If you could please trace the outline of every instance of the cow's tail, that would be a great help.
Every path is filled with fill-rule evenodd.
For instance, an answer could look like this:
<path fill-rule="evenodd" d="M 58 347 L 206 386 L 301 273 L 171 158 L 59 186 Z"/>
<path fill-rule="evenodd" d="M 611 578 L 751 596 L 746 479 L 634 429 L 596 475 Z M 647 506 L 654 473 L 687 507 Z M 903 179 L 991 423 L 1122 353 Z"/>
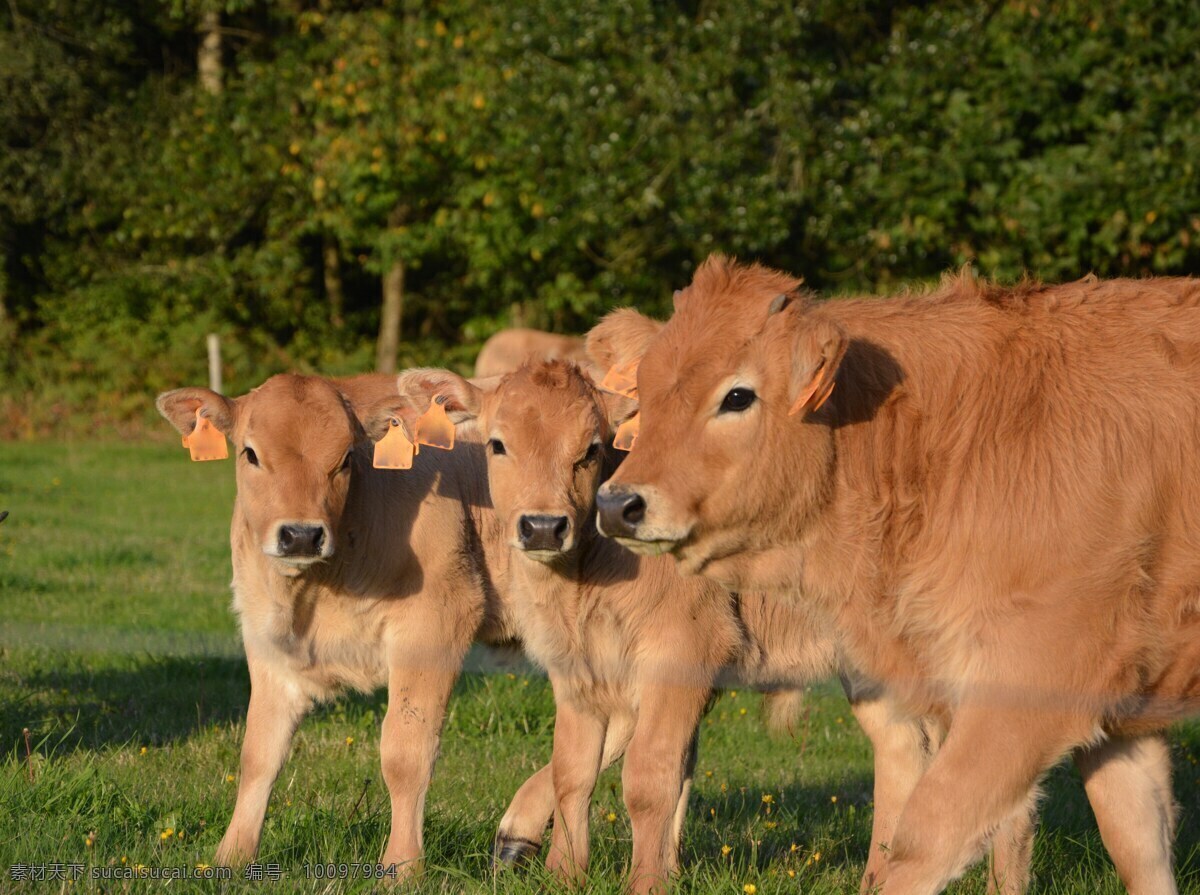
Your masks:
<path fill-rule="evenodd" d="M 780 689 L 768 691 L 764 694 L 763 713 L 765 723 L 769 731 L 774 734 L 796 737 L 799 733 L 800 723 L 805 711 L 805 691 L 801 689 Z"/>

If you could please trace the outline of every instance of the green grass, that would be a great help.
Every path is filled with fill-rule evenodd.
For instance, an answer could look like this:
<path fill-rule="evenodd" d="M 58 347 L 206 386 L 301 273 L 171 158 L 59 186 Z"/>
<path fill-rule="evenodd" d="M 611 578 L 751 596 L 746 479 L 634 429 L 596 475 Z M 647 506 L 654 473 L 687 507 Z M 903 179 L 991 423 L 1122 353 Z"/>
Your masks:
<path fill-rule="evenodd" d="M 0 508 L 12 510 L 0 539 L 0 892 L 59 890 L 58 884 L 11 883 L 8 869 L 16 863 L 187 865 L 209 862 L 232 809 L 248 682 L 230 610 L 227 525 L 233 490 L 229 464 L 191 464 L 176 446 L 0 444 Z M 705 722 L 698 773 L 685 840 L 680 891 L 738 893 L 750 882 L 761 892 L 855 892 L 870 833 L 870 752 L 836 686 L 814 686 L 805 732 L 794 740 L 768 737 L 758 719 L 758 697 L 744 692 L 724 694 Z M 543 679 L 520 667 L 511 673 L 464 675 L 453 701 L 427 812 L 428 871 L 421 888 L 433 892 L 542 892 L 560 889 L 537 870 L 492 878 L 487 858 L 496 823 L 519 783 L 549 757 L 553 700 Z M 175 891 L 367 892 L 376 886 L 305 880 L 304 863 L 373 861 L 387 834 L 389 809 L 376 758 L 383 694 L 348 698 L 318 710 L 302 727 L 268 813 L 261 860 L 282 865 L 283 883 L 175 883 Z M 1051 775 L 1036 851 L 1034 892 L 1121 892 L 1102 847 L 1075 771 L 1062 767 Z M 1181 889 L 1200 893 L 1199 727 L 1190 724 L 1173 733 L 1177 797 L 1183 806 L 1178 851 Z M 593 891 L 617 893 L 630 846 L 616 772 L 609 771 L 599 785 L 594 812 Z M 128 883 L 84 883 L 70 890 L 129 892 Z M 983 874 L 977 870 L 953 891 L 983 892 Z M 29 728 L 33 756 L 26 757 L 24 729 Z M 768 816 L 762 795 L 775 799 Z"/>

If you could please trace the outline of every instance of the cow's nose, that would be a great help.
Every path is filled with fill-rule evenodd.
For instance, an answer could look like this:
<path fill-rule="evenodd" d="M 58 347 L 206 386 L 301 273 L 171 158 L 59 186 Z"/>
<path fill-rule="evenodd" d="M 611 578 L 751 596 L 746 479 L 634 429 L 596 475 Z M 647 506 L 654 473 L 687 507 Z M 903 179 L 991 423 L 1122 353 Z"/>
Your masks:
<path fill-rule="evenodd" d="M 567 516 L 540 515 L 522 515 L 518 522 L 518 534 L 523 550 L 561 550 L 570 527 Z"/>
<path fill-rule="evenodd" d="M 603 534 L 610 537 L 635 537 L 638 525 L 644 518 L 646 507 L 643 497 L 636 492 L 623 490 L 612 489 L 602 491 L 597 498 L 597 505 L 600 527 Z"/>
<path fill-rule="evenodd" d="M 285 557 L 320 557 L 325 541 L 326 533 L 323 525 L 296 524 L 280 525 L 278 536 L 278 555 Z"/>

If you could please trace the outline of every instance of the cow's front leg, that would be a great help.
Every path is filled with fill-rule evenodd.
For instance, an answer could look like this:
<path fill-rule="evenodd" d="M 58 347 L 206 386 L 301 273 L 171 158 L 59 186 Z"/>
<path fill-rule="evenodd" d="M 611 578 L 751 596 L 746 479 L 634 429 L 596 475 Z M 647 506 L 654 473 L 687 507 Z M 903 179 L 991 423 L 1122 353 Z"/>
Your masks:
<path fill-rule="evenodd" d="M 1041 775 L 1075 743 L 1085 739 L 1094 727 L 1086 714 L 1049 711 L 1042 706 L 1024 707 L 993 698 L 965 702 L 957 707 L 949 734 L 903 808 L 893 841 L 881 891 L 885 895 L 935 895 L 982 853 L 990 835 L 1013 816 L 1028 809 L 1029 795 Z M 986 692 L 1021 692 L 1015 684 L 1004 688 L 991 684 Z"/>
<path fill-rule="evenodd" d="M 592 795 L 602 764 L 606 730 L 606 720 L 574 704 L 563 692 L 564 688 L 555 685 L 556 713 L 551 767 L 556 801 L 550 850 L 547 860 L 548 869 L 567 881 L 582 882 L 586 873 L 589 856 L 589 834 L 588 817 Z"/>
<path fill-rule="evenodd" d="M 392 817 L 390 834 L 381 859 L 384 865 L 395 865 L 398 878 L 407 878 L 420 872 L 422 866 L 424 806 L 438 751 L 447 705 L 467 647 L 446 638 L 438 638 L 436 622 L 423 623 L 406 620 L 407 637 L 389 646 L 388 707 L 382 724 L 381 747 L 382 774 L 390 796 Z"/>
<path fill-rule="evenodd" d="M 678 827 L 682 826 L 686 795 L 690 783 L 697 727 L 710 694 L 708 688 L 656 683 L 644 685 L 635 734 L 627 752 L 623 777 L 623 792 L 632 827 L 633 852 L 629 874 L 631 891 L 642 893 L 665 889 L 667 879 L 677 868 Z"/>
<path fill-rule="evenodd" d="M 251 681 L 251 692 L 240 762 L 240 776 L 234 812 L 229 826 L 218 847 L 214 860 L 217 865 L 225 866 L 245 864 L 257 854 L 263 823 L 272 787 L 288 755 L 295 729 L 312 704 L 296 684 L 286 678 L 280 670 L 261 660 L 248 658 Z"/>

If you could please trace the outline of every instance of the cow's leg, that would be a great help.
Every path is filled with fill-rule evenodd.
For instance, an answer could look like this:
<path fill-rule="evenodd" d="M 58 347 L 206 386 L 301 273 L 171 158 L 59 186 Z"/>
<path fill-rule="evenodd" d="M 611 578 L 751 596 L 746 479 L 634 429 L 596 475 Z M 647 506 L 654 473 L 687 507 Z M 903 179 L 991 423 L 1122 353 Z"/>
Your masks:
<path fill-rule="evenodd" d="M 1009 699 L 969 701 L 957 707 L 949 734 L 905 805 L 896 829 L 881 891 L 885 895 L 934 895 L 981 855 L 991 833 L 1024 808 L 1039 776 L 1076 742 L 1084 740 L 1092 728 L 1089 719 L 1044 709 L 1012 707 Z"/>
<path fill-rule="evenodd" d="M 437 609 L 419 613 L 414 606 L 402 629 L 394 631 L 389 646 L 388 704 L 381 732 L 381 767 L 391 800 L 391 831 L 380 861 L 385 865 L 396 865 L 398 878 L 410 877 L 420 872 L 422 864 L 424 806 L 437 755 L 447 705 L 468 645 L 463 631 L 446 630 L 447 621 Z"/>
<path fill-rule="evenodd" d="M 860 888 L 864 894 L 882 883 L 891 844 L 899 817 L 907 800 L 919 781 L 930 759 L 931 743 L 927 732 L 920 720 L 907 718 L 897 712 L 886 695 L 877 690 L 856 693 L 854 687 L 844 681 L 844 686 L 851 701 L 851 708 L 860 726 L 872 744 L 874 760 L 874 804 L 871 839 L 866 867 Z"/>
<path fill-rule="evenodd" d="M 295 730 L 311 704 L 296 685 L 288 681 L 267 663 L 250 658 L 248 662 L 251 680 L 251 692 L 241 753 L 240 776 L 234 812 L 229 826 L 219 845 L 214 859 L 216 864 L 224 866 L 244 864 L 256 855 L 271 789 L 287 757 Z"/>
<path fill-rule="evenodd" d="M 1174 895 L 1177 890 L 1172 867 L 1172 851 L 1175 829 L 1175 805 L 1172 794 L 1170 757 L 1166 741 L 1158 734 L 1138 737 L 1117 737 L 1075 755 L 1104 842 L 1119 875 L 1130 895 Z"/>
<path fill-rule="evenodd" d="M 687 783 L 693 743 L 699 722 L 710 695 L 709 688 L 656 683 L 644 685 L 634 734 L 626 756 L 623 777 L 623 792 L 632 827 L 633 851 L 629 876 L 631 890 L 637 894 L 664 889 L 668 876 L 677 865 L 678 856 L 672 852 L 676 845 L 676 823 Z"/>
<path fill-rule="evenodd" d="M 518 790 L 501 820 L 494 844 L 493 854 L 496 863 L 506 865 L 524 864 L 539 853 L 545 828 L 553 814 L 555 805 L 555 795 L 553 777 L 553 763 L 542 767 L 527 779 Z"/>
<path fill-rule="evenodd" d="M 1038 820 L 1037 791 L 1036 787 L 1028 793 L 1025 801 L 1000 827 L 993 836 L 991 842 L 992 851 L 989 869 L 987 890 L 990 895 L 1023 895 L 1029 885 L 1033 843 Z"/>
<path fill-rule="evenodd" d="M 497 863 L 509 865 L 521 864 L 531 859 L 540 851 L 544 832 L 554 813 L 556 802 L 554 788 L 552 764 L 548 764 L 529 777 L 515 795 L 500 824 L 494 847 L 494 855 Z M 632 724 L 626 716 L 609 719 L 605 735 L 603 755 L 600 767 L 601 773 L 623 755 L 632 732 Z"/>
<path fill-rule="evenodd" d="M 680 846 L 696 764 L 698 753 L 698 741 L 699 731 L 698 726 L 690 743 L 684 770 L 684 780 L 675 813 L 672 826 L 672 833 L 668 851 L 668 871 L 673 874 L 678 871 Z"/>
<path fill-rule="evenodd" d="M 555 686 L 556 710 L 552 760 L 553 783 L 556 801 L 553 828 L 547 866 L 550 871 L 568 881 L 583 882 L 589 859 L 589 839 L 588 816 L 592 796 L 603 758 L 606 729 L 606 720 L 582 709 L 564 694 L 560 686 Z"/>

